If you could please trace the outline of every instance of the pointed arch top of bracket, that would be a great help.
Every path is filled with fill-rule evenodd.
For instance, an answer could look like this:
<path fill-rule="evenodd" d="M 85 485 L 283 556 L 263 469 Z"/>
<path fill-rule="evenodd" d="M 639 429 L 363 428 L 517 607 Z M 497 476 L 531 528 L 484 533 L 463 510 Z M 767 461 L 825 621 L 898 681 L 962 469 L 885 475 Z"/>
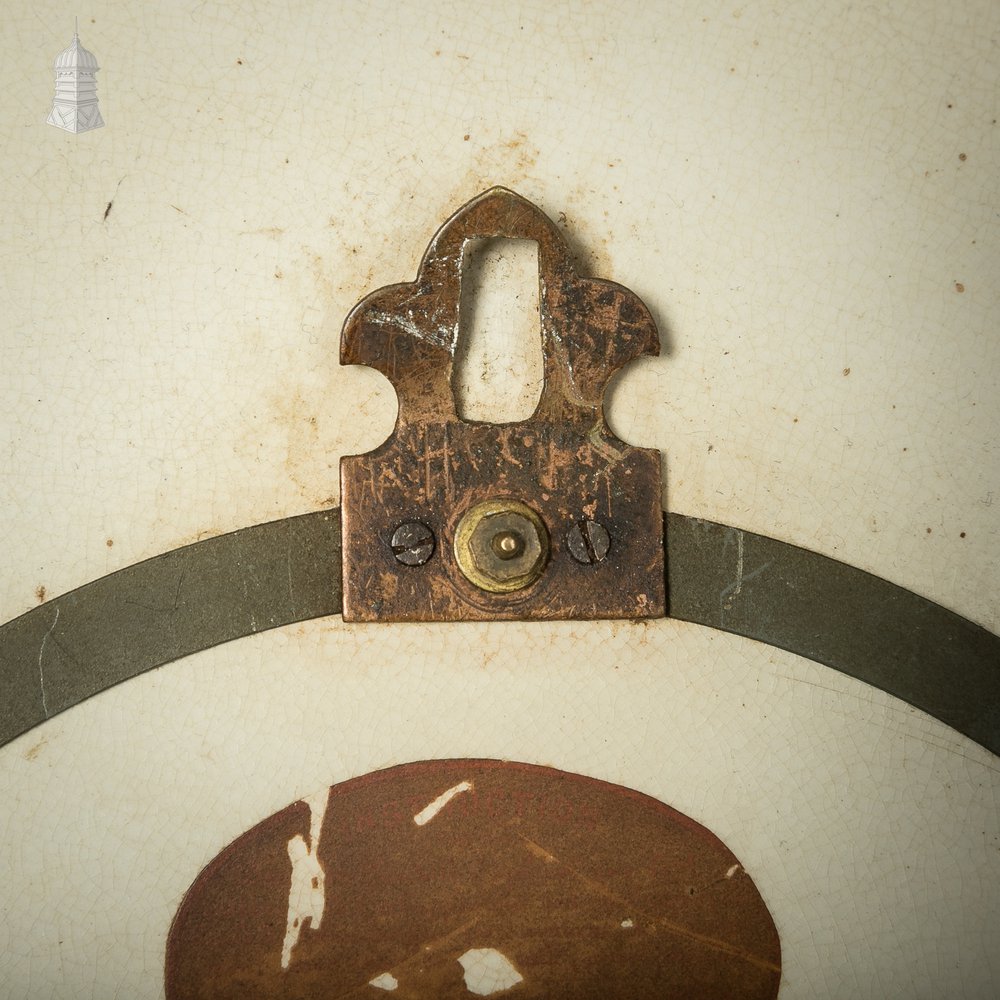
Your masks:
<path fill-rule="evenodd" d="M 379 288 L 356 305 L 345 322 L 341 340 L 341 363 L 365 365 L 379 370 L 393 383 L 399 397 L 399 425 L 458 418 L 452 391 L 452 374 L 459 342 L 462 267 L 466 250 L 472 240 L 494 238 L 532 240 L 538 245 L 540 313 L 544 377 L 541 398 L 533 418 L 600 427 L 601 436 L 611 436 L 603 422 L 603 399 L 609 380 L 626 364 L 640 357 L 659 354 L 659 335 L 648 309 L 635 293 L 614 282 L 578 275 L 560 229 L 536 206 L 510 189 L 495 187 L 477 196 L 452 215 L 434 235 L 422 259 L 416 281 Z"/>

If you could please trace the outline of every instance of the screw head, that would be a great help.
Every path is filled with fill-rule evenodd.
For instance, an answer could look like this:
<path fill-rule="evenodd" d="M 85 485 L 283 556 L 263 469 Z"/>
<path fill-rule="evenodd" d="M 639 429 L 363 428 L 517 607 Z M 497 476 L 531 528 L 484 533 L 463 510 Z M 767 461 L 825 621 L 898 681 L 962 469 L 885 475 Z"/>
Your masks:
<path fill-rule="evenodd" d="M 522 554 L 527 546 L 522 533 L 515 530 L 504 530 L 493 536 L 491 546 L 495 555 L 502 560 L 511 560 Z"/>
<path fill-rule="evenodd" d="M 566 543 L 570 553 L 577 562 L 586 565 L 591 565 L 601 561 L 606 557 L 610 548 L 610 537 L 606 528 L 598 522 L 590 520 L 582 520 L 572 526 L 566 536 Z"/>
<path fill-rule="evenodd" d="M 418 521 L 409 521 L 396 528 L 390 540 L 392 551 L 397 562 L 409 566 L 419 566 L 428 562 L 434 552 L 435 546 L 434 534 L 428 526 Z"/>
<path fill-rule="evenodd" d="M 493 593 L 510 593 L 521 589 L 536 581 L 544 570 L 549 554 L 549 536 L 538 513 L 526 505 L 510 498 L 479 503 L 465 513 L 457 526 L 454 545 L 455 557 L 460 569 L 467 579 L 482 590 Z"/>

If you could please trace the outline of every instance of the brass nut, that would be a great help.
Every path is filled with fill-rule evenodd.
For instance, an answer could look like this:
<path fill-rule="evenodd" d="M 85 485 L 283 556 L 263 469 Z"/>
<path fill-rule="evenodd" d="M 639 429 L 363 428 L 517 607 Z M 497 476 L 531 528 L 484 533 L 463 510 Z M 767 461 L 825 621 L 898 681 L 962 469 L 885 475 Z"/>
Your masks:
<path fill-rule="evenodd" d="M 549 535 L 539 515 L 527 505 L 514 500 L 498 499 L 479 503 L 465 513 L 458 524 L 454 544 L 454 551 L 459 567 L 468 580 L 481 589 L 493 593 L 508 593 L 524 588 L 538 579 L 544 569 L 549 557 Z"/>

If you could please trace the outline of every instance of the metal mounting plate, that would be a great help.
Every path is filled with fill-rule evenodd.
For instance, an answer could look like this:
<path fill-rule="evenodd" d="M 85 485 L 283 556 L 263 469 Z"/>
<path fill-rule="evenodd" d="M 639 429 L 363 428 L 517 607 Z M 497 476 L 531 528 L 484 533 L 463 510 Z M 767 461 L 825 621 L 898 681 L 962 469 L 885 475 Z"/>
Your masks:
<path fill-rule="evenodd" d="M 399 395 L 399 414 L 393 436 L 373 452 L 341 459 L 344 619 L 350 621 L 419 621 L 650 618 L 665 615 L 659 453 L 627 445 L 610 432 L 603 417 L 603 398 L 610 378 L 629 361 L 659 352 L 659 338 L 649 311 L 635 294 L 616 283 L 578 276 L 559 230 L 540 210 L 510 190 L 495 188 L 474 199 L 448 220 L 429 244 L 415 282 L 382 288 L 361 301 L 344 322 L 340 362 L 371 366 L 389 377 Z M 528 420 L 506 424 L 473 423 L 459 418 L 451 387 L 458 340 L 462 258 L 469 240 L 489 237 L 534 240 L 538 246 L 544 384 L 538 408 Z M 454 541 L 466 512 L 488 500 L 527 505 L 541 519 L 551 545 L 544 569 L 517 589 L 489 590 L 465 571 Z M 401 525 L 425 525 L 436 541 L 432 556 L 415 566 L 398 560 L 391 541 Z M 588 521 L 602 526 L 609 540 L 599 557 L 583 561 L 573 551 L 573 538 Z"/>

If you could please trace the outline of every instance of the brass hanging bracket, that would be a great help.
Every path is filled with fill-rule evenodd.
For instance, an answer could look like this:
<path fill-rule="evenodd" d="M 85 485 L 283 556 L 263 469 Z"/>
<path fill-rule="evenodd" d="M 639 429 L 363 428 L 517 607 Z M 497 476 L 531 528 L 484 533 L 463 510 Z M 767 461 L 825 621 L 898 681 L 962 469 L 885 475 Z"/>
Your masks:
<path fill-rule="evenodd" d="M 435 234 L 421 262 L 416 282 L 387 286 L 368 295 L 349 313 L 342 332 L 340 363 L 367 365 L 385 374 L 398 392 L 399 412 L 393 435 L 373 452 L 341 458 L 344 620 L 356 622 L 653 618 L 665 615 L 665 585 L 659 453 L 626 445 L 611 432 L 604 419 L 603 400 L 610 378 L 632 359 L 659 353 L 659 338 L 649 310 L 633 292 L 613 282 L 579 276 L 559 229 L 536 207 L 509 189 L 493 188 L 462 207 Z M 529 419 L 513 423 L 489 424 L 460 419 L 451 382 L 458 347 L 463 255 L 470 240 L 496 237 L 536 241 L 538 247 L 540 312 L 544 381 L 539 405 Z"/>

